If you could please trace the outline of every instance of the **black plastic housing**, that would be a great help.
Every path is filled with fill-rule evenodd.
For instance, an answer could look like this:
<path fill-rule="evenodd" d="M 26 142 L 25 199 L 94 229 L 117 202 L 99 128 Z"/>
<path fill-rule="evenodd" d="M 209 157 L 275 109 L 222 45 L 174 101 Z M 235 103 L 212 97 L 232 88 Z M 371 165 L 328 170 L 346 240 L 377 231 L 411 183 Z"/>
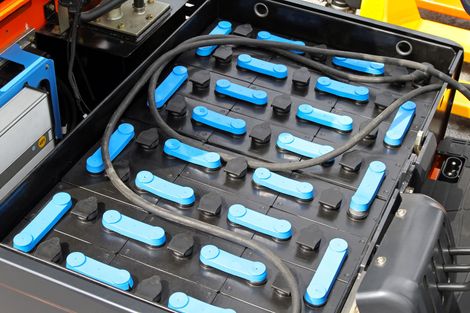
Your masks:
<path fill-rule="evenodd" d="M 381 313 L 395 313 L 460 312 L 456 307 L 455 296 L 442 296 L 436 287 L 437 283 L 442 283 L 455 280 L 455 274 L 445 273 L 442 269 L 442 265 L 452 263 L 453 259 L 447 249 L 454 246 L 453 235 L 445 210 L 442 206 L 430 197 L 420 194 L 404 194 L 399 208 L 379 245 L 356 296 L 357 305 L 361 313 L 374 313 L 379 309 Z"/>

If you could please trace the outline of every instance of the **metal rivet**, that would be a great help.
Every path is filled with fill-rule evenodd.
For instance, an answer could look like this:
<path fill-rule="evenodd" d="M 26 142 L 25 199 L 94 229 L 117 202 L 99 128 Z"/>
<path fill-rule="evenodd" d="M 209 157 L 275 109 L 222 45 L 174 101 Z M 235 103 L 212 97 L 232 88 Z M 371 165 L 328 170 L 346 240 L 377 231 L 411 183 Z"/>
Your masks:
<path fill-rule="evenodd" d="M 117 25 L 118 29 L 123 29 L 125 26 L 125 24 L 123 23 L 121 23 Z"/>
<path fill-rule="evenodd" d="M 149 20 L 153 19 L 154 16 L 152 14 L 148 14 L 146 17 L 147 20 Z"/>
<path fill-rule="evenodd" d="M 398 209 L 396 213 L 396 217 L 401 218 L 402 218 L 407 214 L 407 210 L 405 209 L 399 208 L 401 209 Z"/>
<path fill-rule="evenodd" d="M 156 1 L 154 0 L 148 0 L 147 2 L 148 4 L 152 4 Z"/>
<path fill-rule="evenodd" d="M 412 187 L 406 187 L 404 192 L 408 194 L 413 194 L 414 192 L 414 188 Z"/>
<path fill-rule="evenodd" d="M 387 258 L 383 256 L 378 256 L 380 257 L 377 257 L 376 261 L 376 265 L 381 267 L 384 266 L 387 261 Z"/>

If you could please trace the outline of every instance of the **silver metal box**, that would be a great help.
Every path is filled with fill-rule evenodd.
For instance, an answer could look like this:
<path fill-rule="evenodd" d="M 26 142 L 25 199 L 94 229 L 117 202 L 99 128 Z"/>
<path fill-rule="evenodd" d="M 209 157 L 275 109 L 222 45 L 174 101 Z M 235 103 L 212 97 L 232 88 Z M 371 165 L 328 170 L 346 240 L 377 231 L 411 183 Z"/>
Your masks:
<path fill-rule="evenodd" d="M 31 172 L 34 167 L 40 163 L 55 146 L 54 138 L 53 134 L 52 113 L 47 93 L 33 89 L 25 87 L 19 93 L 3 106 L 0 109 L 0 202 Z"/>

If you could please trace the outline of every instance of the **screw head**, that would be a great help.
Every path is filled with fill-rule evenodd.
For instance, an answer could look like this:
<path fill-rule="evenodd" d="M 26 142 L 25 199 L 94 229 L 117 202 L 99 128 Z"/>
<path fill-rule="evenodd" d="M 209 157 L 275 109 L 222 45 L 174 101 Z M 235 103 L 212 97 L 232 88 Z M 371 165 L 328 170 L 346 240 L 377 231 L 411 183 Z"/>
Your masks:
<path fill-rule="evenodd" d="M 246 54 L 240 54 L 238 57 L 238 61 L 244 63 L 249 63 L 252 59 L 252 57 L 250 55 Z"/>
<path fill-rule="evenodd" d="M 204 116 L 208 114 L 208 109 L 202 106 L 198 106 L 193 109 L 193 111 L 194 113 L 200 116 Z"/>
<path fill-rule="evenodd" d="M 369 89 L 365 87 L 361 87 L 363 86 L 356 88 L 355 93 L 358 95 L 364 96 L 369 94 Z"/>
<path fill-rule="evenodd" d="M 378 256 L 380 257 L 377 257 L 376 261 L 376 265 L 381 267 L 385 265 L 387 261 L 387 258 L 383 256 Z"/>
<path fill-rule="evenodd" d="M 267 97 L 267 93 L 265 91 L 259 90 L 254 90 L 253 93 L 253 97 L 259 99 L 263 99 Z"/>
<path fill-rule="evenodd" d="M 246 207 L 243 207 L 245 206 L 238 204 L 234 204 L 236 205 L 232 205 L 229 209 L 229 212 L 232 216 L 240 218 L 246 215 L 247 211 Z"/>
<path fill-rule="evenodd" d="M 223 79 L 221 79 L 216 82 L 216 85 L 221 88 L 226 88 L 230 87 L 231 83 L 229 80 Z"/>
<path fill-rule="evenodd" d="M 267 169 L 265 168 L 257 168 L 254 174 L 260 179 L 267 179 L 271 176 L 271 172 Z"/>
<path fill-rule="evenodd" d="M 326 77 L 321 77 L 319 78 L 318 78 L 317 82 L 321 85 L 325 86 L 329 86 L 332 82 L 330 78 Z"/>
<path fill-rule="evenodd" d="M 294 137 L 292 134 L 288 133 L 281 133 L 278 137 L 278 139 L 281 143 L 288 144 L 293 142 L 295 138 Z"/>
<path fill-rule="evenodd" d="M 117 211 L 115 210 L 109 210 L 104 213 L 103 217 L 102 217 L 104 221 L 110 224 L 114 224 L 118 222 L 122 219 L 122 215 Z"/>
<path fill-rule="evenodd" d="M 402 208 L 401 208 L 397 210 L 396 215 L 397 217 L 402 218 L 407 214 L 407 210 Z"/>
<path fill-rule="evenodd" d="M 313 112 L 313 110 L 312 106 L 311 106 L 307 104 L 301 104 L 298 108 L 299 111 L 303 113 L 308 114 L 312 112 Z"/>
<path fill-rule="evenodd" d="M 269 32 L 265 31 L 260 31 L 258 34 L 258 38 L 265 40 L 270 38 L 271 36 L 271 34 Z"/>

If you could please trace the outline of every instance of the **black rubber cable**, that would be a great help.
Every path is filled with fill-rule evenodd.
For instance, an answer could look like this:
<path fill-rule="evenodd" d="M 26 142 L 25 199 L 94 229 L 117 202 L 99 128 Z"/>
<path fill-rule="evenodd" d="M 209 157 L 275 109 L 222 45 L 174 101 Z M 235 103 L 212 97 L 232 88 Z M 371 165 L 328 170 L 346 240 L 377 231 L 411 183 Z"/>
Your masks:
<path fill-rule="evenodd" d="M 62 108 L 65 106 L 65 110 L 69 112 L 67 123 L 67 131 L 68 133 L 74 129 L 77 124 L 78 114 L 77 108 L 75 104 L 75 100 L 72 93 L 69 89 L 65 82 L 64 82 L 59 78 L 57 78 L 58 92 L 59 98 L 60 96 L 59 102 Z"/>
<path fill-rule="evenodd" d="M 333 76 L 355 82 L 366 83 L 383 83 L 406 82 L 417 80 L 424 77 L 424 73 L 420 72 L 414 72 L 410 74 L 406 74 L 397 76 L 365 76 L 348 73 L 335 68 L 329 66 L 320 62 L 315 61 L 303 56 L 293 53 L 279 49 L 267 49 L 285 57 L 323 73 L 328 75 Z"/>
<path fill-rule="evenodd" d="M 292 312 L 296 313 L 301 311 L 302 300 L 298 286 L 296 281 L 289 269 L 278 256 L 271 251 L 255 241 L 244 237 L 240 235 L 217 226 L 177 214 L 145 200 L 131 190 L 120 178 L 117 174 L 113 166 L 109 157 L 109 143 L 110 137 L 123 112 L 116 111 L 106 128 L 102 143 L 103 159 L 106 166 L 106 174 L 116 189 L 129 200 L 134 204 L 155 215 L 166 220 L 224 239 L 231 242 L 251 249 L 260 254 L 265 260 L 269 260 L 279 271 L 280 274 L 285 278 L 286 282 L 290 289 L 292 300 Z"/>
<path fill-rule="evenodd" d="M 203 145 L 197 140 L 181 135 L 172 129 L 162 118 L 157 110 L 150 104 L 155 103 L 154 96 L 154 88 L 151 87 L 156 85 L 158 78 L 163 70 L 170 61 L 180 53 L 186 51 L 187 47 L 182 45 L 195 43 L 201 41 L 206 43 L 206 40 L 223 39 L 227 40 L 228 38 L 236 40 L 245 39 L 237 36 L 214 35 L 206 35 L 193 38 L 186 41 L 175 49 L 171 55 L 160 57 L 165 60 L 155 67 L 155 71 L 150 82 L 148 92 L 149 102 L 152 115 L 163 132 L 169 136 L 203 149 Z M 320 62 L 316 62 L 296 54 L 283 51 L 277 48 L 270 48 L 272 42 L 269 42 L 262 47 L 277 53 L 285 52 L 284 56 L 298 62 L 300 62 L 308 66 L 316 66 L 317 69 L 331 69 L 330 73 L 346 79 L 355 81 L 380 83 L 389 82 L 398 82 L 409 81 L 421 77 L 421 75 L 412 74 L 395 77 L 389 76 L 379 77 L 363 76 L 342 72 L 336 69 L 330 68 Z M 226 161 L 232 159 L 231 154 L 219 151 L 221 158 Z M 270 163 L 263 163 L 265 167 L 270 169 L 273 165 Z M 248 161 L 249 167 L 254 167 L 254 161 Z M 250 40 L 255 44 L 260 42 L 256 40 Z M 198 46 L 193 45 L 193 48 Z M 276 44 L 279 46 L 283 44 Z"/>
<path fill-rule="evenodd" d="M 280 274 L 285 278 L 286 282 L 290 289 L 292 300 L 292 312 L 301 312 L 302 298 L 296 281 L 289 269 L 278 256 L 276 256 L 273 252 L 254 241 L 246 238 L 235 233 L 213 225 L 202 222 L 198 220 L 182 216 L 176 215 L 172 212 L 151 203 L 145 200 L 135 193 L 120 179 L 115 170 L 110 159 L 109 152 L 109 142 L 111 135 L 120 119 L 122 115 L 139 91 L 147 82 L 155 68 L 159 68 L 158 64 L 149 68 L 129 92 L 121 104 L 116 110 L 106 127 L 102 143 L 103 159 L 106 166 L 106 174 L 114 186 L 129 200 L 136 205 L 153 214 L 169 221 L 213 235 L 229 241 L 249 248 L 259 253 L 261 257 L 269 261 L 278 269 Z"/>
<path fill-rule="evenodd" d="M 158 126 L 168 135 L 184 142 L 191 142 L 191 144 L 201 147 L 202 145 L 196 141 L 179 134 L 170 127 L 161 117 L 156 107 L 155 98 L 155 90 L 158 79 L 163 69 L 172 59 L 185 51 L 193 49 L 201 46 L 208 46 L 216 44 L 235 44 L 251 46 L 260 46 L 264 48 L 298 49 L 307 52 L 316 53 L 329 51 L 323 54 L 338 55 L 344 54 L 350 57 L 356 55 L 354 53 L 332 50 L 334 53 L 327 49 L 311 47 L 306 47 L 289 44 L 243 38 L 236 38 L 236 36 L 230 36 L 230 38 L 220 38 L 206 40 L 207 36 L 196 37 L 179 45 L 175 48 L 160 57 L 154 64 L 157 64 L 155 71 L 150 81 L 148 89 L 148 98 L 150 110 L 156 121 Z M 358 143 L 401 105 L 405 102 L 423 93 L 439 89 L 441 85 L 431 85 L 424 89 L 419 88 L 400 98 L 386 109 L 367 126 L 354 136 L 343 146 L 333 151 L 318 158 L 288 163 L 273 163 L 248 160 L 248 166 L 252 168 L 263 167 L 275 171 L 287 171 L 298 170 L 314 166 L 319 165 L 340 155 Z M 416 62 L 386 57 L 375 56 L 360 54 L 362 58 L 367 59 L 386 61 L 402 66 L 402 63 L 407 63 L 408 67 L 424 71 L 433 70 L 453 81 L 451 78 L 429 66 L 424 65 Z M 229 154 L 219 152 L 222 159 L 228 161 L 233 157 Z M 461 86 L 463 91 L 468 91 L 465 87 Z M 385 77 L 368 77 L 380 79 Z"/>
<path fill-rule="evenodd" d="M 75 62 L 76 48 L 76 43 L 79 20 L 80 13 L 76 13 L 73 20 L 72 24 L 72 28 L 70 31 L 70 54 L 68 66 L 67 71 L 67 75 L 68 81 L 71 87 L 76 104 L 79 109 L 81 114 L 83 115 L 84 111 L 81 105 L 81 98 L 80 93 L 77 86 L 73 71 Z"/>
<path fill-rule="evenodd" d="M 127 0 L 108 0 L 89 10 L 81 13 L 80 20 L 82 22 L 89 22 L 94 20 L 98 18 L 107 13 L 113 9 L 119 6 Z"/>
<path fill-rule="evenodd" d="M 289 171 L 298 170 L 322 164 L 337 157 L 350 149 L 359 143 L 405 102 L 410 100 L 422 94 L 432 91 L 439 90 L 442 86 L 439 84 L 433 84 L 424 87 L 420 87 L 404 95 L 396 100 L 376 117 L 372 120 L 362 129 L 350 138 L 346 143 L 332 151 L 319 157 L 302 161 L 287 163 L 269 163 L 257 161 L 248 161 L 250 167 L 254 168 L 265 167 L 273 171 Z"/>
<path fill-rule="evenodd" d="M 211 36 L 206 35 L 195 37 L 180 44 L 179 46 L 188 44 L 187 48 L 189 51 L 195 42 L 203 42 L 200 44 L 204 46 L 217 45 L 239 45 L 267 49 L 299 50 L 308 53 L 316 55 L 324 55 L 345 57 L 377 62 L 409 68 L 426 73 L 435 77 L 442 81 L 448 83 L 451 88 L 458 90 L 468 99 L 470 99 L 470 90 L 463 85 L 446 74 L 437 70 L 431 65 L 408 60 L 391 57 L 374 55 L 354 52 L 307 46 L 301 46 L 292 44 L 246 38 L 231 35 L 229 36 L 219 35 Z M 346 73 L 341 74 L 338 70 L 330 68 L 330 70 L 336 70 L 334 75 L 353 81 L 376 83 L 386 83 L 404 81 L 408 80 L 402 76 L 383 76 L 379 77 L 369 76 L 362 76 L 354 74 Z M 315 62 L 319 68 L 325 69 L 327 65 L 311 60 L 309 62 Z"/>
<path fill-rule="evenodd" d="M 109 140 L 121 117 L 139 91 L 143 87 L 155 71 L 148 88 L 151 92 L 149 100 L 152 113 L 159 115 L 155 105 L 154 92 L 158 78 L 164 66 L 182 52 L 202 46 L 228 44 L 260 46 L 270 48 L 303 50 L 310 53 L 334 55 L 366 59 L 371 58 L 375 61 L 389 63 L 421 70 L 428 72 L 428 67 L 420 64 L 419 68 L 415 68 L 419 63 L 409 61 L 412 66 L 404 65 L 406 60 L 372 56 L 361 54 L 338 51 L 310 47 L 302 47 L 272 42 L 265 42 L 243 38 L 205 39 L 210 36 L 200 36 L 182 44 L 162 56 L 151 65 L 133 87 L 116 110 L 106 127 L 101 147 L 103 152 L 102 156 L 106 166 L 106 173 L 114 186 L 131 202 L 156 215 L 172 222 L 223 238 L 234 243 L 242 245 L 258 252 L 261 256 L 270 261 L 276 267 L 286 280 L 292 295 L 292 312 L 300 312 L 302 303 L 300 293 L 295 279 L 285 264 L 270 250 L 251 240 L 219 227 L 190 218 L 177 215 L 145 200 L 131 190 L 118 176 L 111 162 L 109 152 Z M 377 125 L 373 129 L 389 114 L 394 111 L 389 107 L 397 107 L 405 101 L 425 92 L 438 89 L 441 85 L 432 85 L 421 87 L 400 98 L 373 120 Z M 281 164 L 285 166 L 291 167 L 298 163 Z M 317 158 L 308 161 L 323 163 Z M 464 93 L 468 98 L 469 91 L 463 88 Z M 366 132 L 367 127 L 361 132 L 367 135 L 370 131 Z M 327 160 L 331 159 L 331 152 L 328 156 Z M 459 84 L 454 82 L 454 87 L 456 84 L 460 88 Z"/>
<path fill-rule="evenodd" d="M 78 107 L 81 113 L 81 118 L 92 110 L 87 106 L 80 92 L 74 72 L 74 66 L 75 62 L 79 62 L 79 60 L 76 56 L 77 42 L 78 30 L 80 15 L 80 10 L 74 16 L 72 24 L 72 28 L 70 32 L 70 39 L 68 43 L 67 42 L 67 47 L 70 48 L 70 52 L 67 53 L 68 61 L 67 77 L 73 93 L 77 107 Z M 86 83 L 88 78 L 84 77 Z"/>

